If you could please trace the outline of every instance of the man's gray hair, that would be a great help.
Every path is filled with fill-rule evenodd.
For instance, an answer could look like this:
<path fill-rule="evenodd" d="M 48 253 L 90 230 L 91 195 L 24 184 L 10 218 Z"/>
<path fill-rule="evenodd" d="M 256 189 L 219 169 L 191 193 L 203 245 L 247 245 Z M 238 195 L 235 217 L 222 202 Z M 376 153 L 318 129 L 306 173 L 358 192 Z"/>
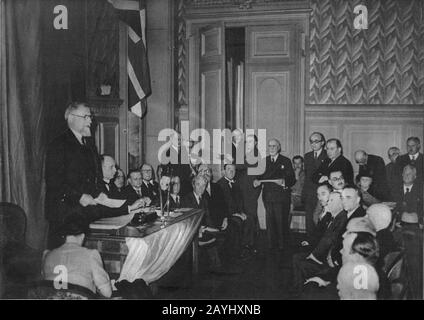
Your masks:
<path fill-rule="evenodd" d="M 76 101 L 74 102 L 69 103 L 65 111 L 64 117 L 67 122 L 68 119 L 70 114 L 75 111 L 79 109 L 80 105 L 81 106 L 89 108 L 87 103 L 83 102 Z"/>
<path fill-rule="evenodd" d="M 201 175 L 197 175 L 193 178 L 192 183 L 192 185 L 195 186 L 195 183 L 198 181 L 202 181 L 206 186 L 207 184 L 208 183 L 206 178 Z"/>

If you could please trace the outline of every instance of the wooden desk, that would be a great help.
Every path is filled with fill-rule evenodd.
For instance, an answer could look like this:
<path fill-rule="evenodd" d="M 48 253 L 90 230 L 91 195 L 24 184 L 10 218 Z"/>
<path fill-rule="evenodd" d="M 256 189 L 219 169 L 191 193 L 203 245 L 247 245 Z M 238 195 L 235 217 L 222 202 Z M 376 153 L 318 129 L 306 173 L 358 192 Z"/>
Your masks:
<path fill-rule="evenodd" d="M 198 272 L 198 228 L 202 219 L 204 212 L 198 209 L 192 209 L 174 218 L 168 218 L 164 221 L 160 221 L 159 217 L 156 221 L 148 223 L 142 226 L 136 227 L 127 225 L 119 229 L 111 230 L 91 230 L 87 235 L 85 245 L 88 248 L 99 250 L 105 264 L 105 269 L 110 275 L 112 279 L 118 279 L 126 259 L 129 252 L 126 242 L 128 238 L 147 238 L 150 236 L 161 236 L 161 232 L 167 232 L 164 230 L 171 230 L 173 226 L 180 223 L 191 222 L 196 229 L 191 239 L 185 239 L 191 241 L 192 271 L 194 277 Z"/>

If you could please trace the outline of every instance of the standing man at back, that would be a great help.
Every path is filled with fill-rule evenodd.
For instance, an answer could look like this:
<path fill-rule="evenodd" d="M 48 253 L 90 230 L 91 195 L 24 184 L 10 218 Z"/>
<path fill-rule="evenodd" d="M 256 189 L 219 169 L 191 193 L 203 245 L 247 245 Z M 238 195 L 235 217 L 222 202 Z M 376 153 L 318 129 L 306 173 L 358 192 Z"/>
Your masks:
<path fill-rule="evenodd" d="M 422 184 L 424 181 L 423 170 L 424 172 L 424 159 L 423 154 L 419 152 L 421 147 L 420 143 L 420 139 L 417 137 L 409 137 L 407 140 L 407 153 L 398 157 L 397 159 L 397 163 L 399 167 L 399 176 L 401 176 L 403 172 L 404 167 L 409 164 L 415 167 L 417 172 L 417 182 Z"/>
<path fill-rule="evenodd" d="M 304 185 L 302 192 L 302 197 L 305 205 L 306 217 L 306 230 L 309 236 L 314 228 L 313 214 L 317 201 L 317 192 L 318 184 L 312 181 L 312 175 L 319 167 L 324 160 L 327 159 L 327 154 L 324 149 L 325 143 L 325 138 L 323 134 L 318 132 L 311 133 L 309 140 L 312 151 L 305 154 L 304 159 L 305 180 Z"/>

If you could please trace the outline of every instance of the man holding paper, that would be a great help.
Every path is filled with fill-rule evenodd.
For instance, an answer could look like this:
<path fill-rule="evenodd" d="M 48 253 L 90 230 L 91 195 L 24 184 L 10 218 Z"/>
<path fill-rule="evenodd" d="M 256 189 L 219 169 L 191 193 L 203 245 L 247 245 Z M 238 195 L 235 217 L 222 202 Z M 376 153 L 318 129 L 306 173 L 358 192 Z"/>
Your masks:
<path fill-rule="evenodd" d="M 104 184 L 100 158 L 93 140 L 91 138 L 91 126 L 93 117 L 87 104 L 82 102 L 74 102 L 68 105 L 64 115 L 67 123 L 68 129 L 50 143 L 47 151 L 45 176 L 46 182 L 46 194 L 45 207 L 46 217 L 49 222 L 48 249 L 52 249 L 61 245 L 63 241 L 58 232 L 68 217 L 74 216 L 88 223 L 105 216 L 121 215 L 142 206 L 142 202 L 136 202 L 130 207 L 125 204 L 114 203 L 115 208 L 110 208 L 106 206 L 108 198 L 104 192 Z"/>
<path fill-rule="evenodd" d="M 268 141 L 268 151 L 269 155 L 265 158 L 266 164 L 266 171 L 253 182 L 254 188 L 263 186 L 262 195 L 266 213 L 266 225 L 268 240 L 268 245 L 270 249 L 277 247 L 281 250 L 287 245 L 289 234 L 289 222 L 288 222 L 290 207 L 291 188 L 295 182 L 295 176 L 290 159 L 280 154 L 281 148 L 280 142 L 275 138 Z"/>

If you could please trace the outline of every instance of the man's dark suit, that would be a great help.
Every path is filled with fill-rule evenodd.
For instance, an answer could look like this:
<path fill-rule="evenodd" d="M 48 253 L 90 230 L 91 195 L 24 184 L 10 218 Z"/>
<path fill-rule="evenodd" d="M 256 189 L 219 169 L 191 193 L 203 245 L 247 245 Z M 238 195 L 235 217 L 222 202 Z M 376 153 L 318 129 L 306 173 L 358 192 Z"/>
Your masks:
<path fill-rule="evenodd" d="M 330 158 L 325 159 L 321 164 L 319 168 L 313 173 L 312 177 L 312 181 L 318 184 L 320 179 L 323 175 L 329 177 L 330 172 L 335 171 L 341 171 L 345 180 L 346 184 L 353 185 L 353 168 L 351 162 L 342 155 L 341 155 L 332 162 Z"/>
<path fill-rule="evenodd" d="M 143 197 L 149 197 L 151 200 L 152 205 L 157 205 L 160 203 L 159 194 L 159 184 L 155 181 L 151 180 L 146 186 L 143 179 L 143 181 L 141 185 L 141 192 Z M 153 183 L 153 184 L 151 183 L 152 181 Z"/>
<path fill-rule="evenodd" d="M 227 217 L 228 224 L 226 234 L 226 242 L 224 245 L 228 255 L 233 256 L 239 255 L 241 252 L 242 246 L 247 245 L 246 222 L 247 222 L 236 216 L 232 215 L 236 213 L 244 213 L 243 204 L 242 193 L 239 185 L 235 181 L 230 188 L 229 182 L 223 176 L 217 183 L 222 191 L 224 198 L 228 216 Z"/>
<path fill-rule="evenodd" d="M 394 198 L 396 202 L 396 207 L 395 211 L 401 214 L 403 212 L 416 212 L 421 222 L 423 215 L 423 187 L 416 181 L 410 189 L 409 193 L 405 193 L 403 183 L 397 186 L 395 190 Z"/>
<path fill-rule="evenodd" d="M 390 201 L 393 201 L 396 187 L 402 182 L 402 179 L 399 173 L 399 171 L 398 166 L 394 163 L 391 162 L 386 165 L 386 173 L 388 185 L 390 192 Z"/>
<path fill-rule="evenodd" d="M 411 160 L 409 154 L 405 154 L 398 157 L 396 161 L 399 171 L 399 175 L 401 176 L 404 167 L 409 164 L 413 165 L 417 170 L 417 178 L 416 180 L 422 184 L 424 181 L 424 177 L 423 173 L 424 169 L 424 158 L 422 153 L 419 153 L 419 154 L 416 160 L 414 161 Z"/>
<path fill-rule="evenodd" d="M 281 250 L 284 246 L 284 242 L 287 243 L 289 235 L 289 224 L 288 219 L 290 210 L 291 192 L 290 188 L 295 184 L 295 176 L 290 159 L 279 154 L 275 162 L 271 162 L 271 158 L 269 155 L 264 159 L 266 167 L 265 173 L 257 177 L 258 180 L 277 179 L 284 179 L 285 183 L 285 188 L 272 182 L 267 182 L 263 183 L 263 188 L 262 195 L 266 213 L 266 224 L 268 240 L 268 245 L 271 247 L 279 247 Z"/>
<path fill-rule="evenodd" d="M 305 181 L 302 193 L 302 198 L 305 204 L 306 220 L 306 231 L 310 235 L 314 228 L 313 213 L 316 206 L 317 200 L 317 193 L 318 184 L 313 181 L 312 177 L 314 173 L 320 166 L 323 161 L 327 158 L 327 153 L 323 148 L 316 160 L 314 157 L 314 152 L 309 152 L 305 154 L 304 159 Z"/>
<path fill-rule="evenodd" d="M 388 185 L 386 173 L 384 160 L 380 157 L 375 155 L 369 154 L 367 160 L 367 164 L 359 165 L 359 175 L 365 173 L 370 174 L 373 179 L 373 185 L 378 194 L 377 198 L 382 201 L 386 201 L 390 200 L 389 190 Z"/>
<path fill-rule="evenodd" d="M 100 205 L 84 207 L 80 205 L 79 200 L 83 194 L 88 194 L 95 198 L 103 191 L 104 186 L 101 167 L 101 162 L 94 143 L 91 139 L 87 139 L 86 145 L 82 145 L 70 129 L 69 129 L 53 140 L 47 149 L 45 178 L 46 180 L 46 199 L 45 203 L 46 213 L 46 217 L 49 222 L 49 233 L 48 248 L 54 248 L 61 244 L 61 240 L 58 233 L 67 218 L 74 217 L 78 219 L 82 219 L 88 223 L 104 216 L 123 215 L 123 208 L 111 209 Z"/>
<path fill-rule="evenodd" d="M 194 192 L 190 192 L 182 197 L 181 206 L 181 207 L 186 208 L 204 209 L 204 215 L 202 221 L 202 225 L 207 226 L 212 226 L 212 220 L 211 220 L 209 211 L 208 206 L 208 200 L 204 193 L 200 200 L 200 203 L 198 203 L 194 194 Z"/>
<path fill-rule="evenodd" d="M 222 226 L 223 219 L 229 217 L 230 215 L 227 208 L 224 195 L 222 190 L 220 186 L 216 183 L 210 182 L 210 195 L 206 189 L 204 196 L 207 200 L 209 213 L 211 218 L 213 227 L 218 228 Z"/>
<path fill-rule="evenodd" d="M 129 203 L 133 203 L 140 198 L 144 196 L 141 192 L 141 196 L 137 194 L 136 190 L 129 184 L 123 189 L 122 193 L 125 198 L 125 199 L 129 200 Z"/>

